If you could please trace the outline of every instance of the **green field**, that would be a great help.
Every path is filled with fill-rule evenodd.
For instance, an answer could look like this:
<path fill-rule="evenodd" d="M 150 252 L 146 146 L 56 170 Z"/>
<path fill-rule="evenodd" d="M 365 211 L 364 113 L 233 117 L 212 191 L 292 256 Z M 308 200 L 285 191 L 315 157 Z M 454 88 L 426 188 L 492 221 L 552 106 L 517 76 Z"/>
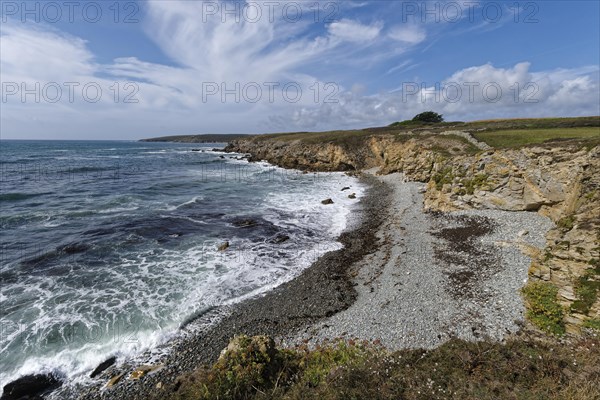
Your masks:
<path fill-rule="evenodd" d="M 374 127 L 355 130 L 341 130 L 322 132 L 302 132 L 266 134 L 254 136 L 259 140 L 299 141 L 310 144 L 330 143 L 349 146 L 359 146 L 364 145 L 364 140 L 372 136 L 391 135 L 400 141 L 405 141 L 411 138 L 426 137 L 450 130 L 466 131 L 472 133 L 477 139 L 497 148 L 508 148 L 545 143 L 550 141 L 573 140 L 585 140 L 585 144 L 600 144 L 600 116 L 592 117 L 554 118 L 488 120 L 468 122 L 446 122 L 434 124 L 422 123 L 411 121 L 398 122 L 384 127 Z M 454 136 L 455 141 L 461 139 Z"/>
<path fill-rule="evenodd" d="M 525 129 L 505 130 L 473 133 L 474 137 L 482 141 L 495 148 L 514 148 L 528 145 L 576 139 L 589 140 L 595 141 L 600 139 L 600 127 L 577 127 L 573 128 L 559 128 L 537 129 Z"/>

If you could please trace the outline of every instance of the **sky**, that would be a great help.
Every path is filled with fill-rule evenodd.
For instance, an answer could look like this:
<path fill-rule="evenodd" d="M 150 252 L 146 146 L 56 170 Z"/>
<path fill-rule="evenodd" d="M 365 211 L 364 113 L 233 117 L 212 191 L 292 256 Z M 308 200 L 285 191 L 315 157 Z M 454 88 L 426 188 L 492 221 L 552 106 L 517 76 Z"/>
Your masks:
<path fill-rule="evenodd" d="M 388 125 L 431 109 L 449 121 L 464 121 L 499 118 L 600 115 L 600 1 L 290 1 L 201 1 L 187 0 L 111 1 L 0 1 L 0 78 L 1 84 L 0 139 L 59 139 L 128 140 L 169 135 L 223 133 L 255 133 L 349 129 Z"/>

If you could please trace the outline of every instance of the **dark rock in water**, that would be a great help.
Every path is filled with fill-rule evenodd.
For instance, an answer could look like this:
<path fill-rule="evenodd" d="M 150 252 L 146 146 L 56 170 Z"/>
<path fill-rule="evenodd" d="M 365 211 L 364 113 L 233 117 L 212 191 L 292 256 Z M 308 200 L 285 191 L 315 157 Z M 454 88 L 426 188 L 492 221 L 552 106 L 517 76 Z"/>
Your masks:
<path fill-rule="evenodd" d="M 356 195 L 357 194 L 353 193 L 349 195 L 348 198 L 351 199 L 356 199 Z"/>
<path fill-rule="evenodd" d="M 5 385 L 3 389 L 3 394 L 0 400 L 42 399 L 44 394 L 60 386 L 62 382 L 50 374 L 38 374 L 36 375 L 27 375 Z"/>
<path fill-rule="evenodd" d="M 228 241 L 225 242 L 218 247 L 218 251 L 223 251 L 227 249 L 230 245 Z"/>
<path fill-rule="evenodd" d="M 341 191 L 345 191 L 350 189 L 350 187 L 345 187 L 341 189 Z"/>
<path fill-rule="evenodd" d="M 327 205 L 334 204 L 333 200 L 329 198 L 327 199 L 326 199 L 321 202 L 323 205 Z"/>
<path fill-rule="evenodd" d="M 67 254 L 73 254 L 80 253 L 84 252 L 89 249 L 89 246 L 85 244 L 81 243 L 71 243 L 66 245 L 58 247 L 57 249 L 59 252 L 63 252 Z"/>
<path fill-rule="evenodd" d="M 116 357 L 113 356 L 98 365 L 90 375 L 90 378 L 94 378 L 100 374 L 111 366 L 116 362 Z"/>
<path fill-rule="evenodd" d="M 290 238 L 288 235 L 280 234 L 278 235 L 270 241 L 271 243 L 278 244 L 282 243 L 290 239 Z"/>
<path fill-rule="evenodd" d="M 199 152 L 203 150 L 201 149 L 193 149 L 190 151 L 195 152 Z"/>
<path fill-rule="evenodd" d="M 248 227 L 255 226 L 257 223 L 258 222 L 252 219 L 240 219 L 238 220 L 233 221 L 233 224 L 238 227 Z"/>
<path fill-rule="evenodd" d="M 224 159 L 226 158 L 222 155 L 220 155 L 219 158 Z"/>

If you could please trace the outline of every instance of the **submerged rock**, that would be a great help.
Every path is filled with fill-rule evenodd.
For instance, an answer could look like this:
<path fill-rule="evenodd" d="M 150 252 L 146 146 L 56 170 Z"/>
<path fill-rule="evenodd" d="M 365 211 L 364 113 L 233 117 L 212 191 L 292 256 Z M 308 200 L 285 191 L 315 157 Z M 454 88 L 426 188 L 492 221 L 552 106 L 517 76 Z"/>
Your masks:
<path fill-rule="evenodd" d="M 283 234 L 278 234 L 275 238 L 271 239 L 271 243 L 278 244 L 282 243 L 290 239 L 291 238 L 287 235 Z"/>
<path fill-rule="evenodd" d="M 228 247 L 229 249 L 230 245 L 228 241 L 225 242 L 218 247 L 218 251 L 225 251 Z"/>
<path fill-rule="evenodd" d="M 42 399 L 41 395 L 59 387 L 63 383 L 51 374 L 37 374 L 35 375 L 27 375 L 5 385 L 3 389 L 3 394 L 0 400 L 38 399 Z"/>
<path fill-rule="evenodd" d="M 256 221 L 252 219 L 240 219 L 242 220 L 237 220 L 233 222 L 234 225 L 238 227 L 249 227 L 257 225 L 257 221 Z"/>
<path fill-rule="evenodd" d="M 353 193 L 349 195 L 348 198 L 351 199 L 356 199 L 356 195 L 357 194 Z"/>
<path fill-rule="evenodd" d="M 327 205 L 334 204 L 333 200 L 331 198 L 327 198 L 329 199 L 326 199 L 321 202 L 323 205 Z"/>
<path fill-rule="evenodd" d="M 341 191 L 345 191 L 350 189 L 350 187 L 345 187 L 341 189 Z"/>

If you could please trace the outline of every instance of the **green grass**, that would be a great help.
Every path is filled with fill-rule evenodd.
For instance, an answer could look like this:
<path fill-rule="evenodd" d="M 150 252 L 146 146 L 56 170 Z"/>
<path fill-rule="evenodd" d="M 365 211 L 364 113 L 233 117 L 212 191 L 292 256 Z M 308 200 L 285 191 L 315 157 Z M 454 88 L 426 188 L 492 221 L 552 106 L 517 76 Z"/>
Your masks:
<path fill-rule="evenodd" d="M 590 319 L 585 321 L 583 325 L 586 329 L 587 328 L 595 330 L 600 331 L 600 319 L 596 318 L 592 319 Z"/>
<path fill-rule="evenodd" d="M 570 215 L 560 219 L 557 223 L 557 227 L 566 231 L 573 229 L 576 219 L 574 215 Z"/>
<path fill-rule="evenodd" d="M 479 139 L 495 147 L 514 147 L 560 139 L 586 139 L 588 144 L 590 139 L 597 138 L 600 145 L 600 117 L 579 117 L 575 118 L 510 119 L 467 122 L 446 122 L 431 124 L 409 121 L 394 123 L 388 126 L 367 128 L 355 130 L 340 130 L 321 132 L 300 132 L 267 134 L 252 136 L 256 140 L 300 141 L 309 144 L 319 144 L 330 143 L 349 146 L 361 146 L 370 136 L 393 135 L 400 141 L 404 141 L 414 137 L 426 137 L 428 133 L 438 133 L 450 130 L 458 130 L 471 132 Z M 415 135 L 406 135 L 410 131 Z"/>
<path fill-rule="evenodd" d="M 555 118 L 531 118 L 484 120 L 469 122 L 464 125 L 464 129 L 472 131 L 483 129 L 490 131 L 524 129 L 540 129 L 563 128 L 588 127 L 596 127 L 600 126 L 600 116 L 593 116 L 589 117 L 577 117 Z"/>
<path fill-rule="evenodd" d="M 473 134 L 478 140 L 482 141 L 495 148 L 512 148 L 561 140 L 572 139 L 597 140 L 600 139 L 600 127 L 577 127 L 575 128 L 555 128 L 533 129 L 526 129 L 506 130 L 486 132 L 477 132 Z"/>
<path fill-rule="evenodd" d="M 363 341 L 334 341 L 309 351 L 305 346 L 289 349 L 274 349 L 268 354 L 258 355 L 255 348 L 243 349 L 227 362 L 220 361 L 211 367 L 204 367 L 179 377 L 176 383 L 155 391 L 155 398 L 176 400 L 225 399 L 253 400 L 282 399 L 294 400 L 309 399 L 327 400 L 366 399 L 412 400 L 447 399 L 483 400 L 510 399 L 549 400 L 568 399 L 588 400 L 600 398 L 600 339 L 589 338 L 567 345 L 554 340 L 541 342 L 533 340 L 510 339 L 503 343 L 486 341 L 470 342 L 454 339 L 432 350 L 406 350 L 391 352 L 376 344 Z"/>
<path fill-rule="evenodd" d="M 571 306 L 572 311 L 587 315 L 597 299 L 598 293 L 600 290 L 600 267 L 596 266 L 596 268 L 587 270 L 587 272 L 582 276 L 578 278 L 575 284 L 575 291 L 578 298 Z"/>
<path fill-rule="evenodd" d="M 264 140 L 273 139 L 287 141 L 292 141 L 299 140 L 308 144 L 332 143 L 341 144 L 356 144 L 373 135 L 373 132 L 366 130 L 349 130 L 347 131 L 308 132 L 303 132 L 280 134 L 270 134 L 257 136 L 258 140 Z"/>
<path fill-rule="evenodd" d="M 434 174 L 432 178 L 436 185 L 436 190 L 441 190 L 445 184 L 451 184 L 454 179 L 453 171 L 452 167 L 445 167 Z"/>
<path fill-rule="evenodd" d="M 558 288 L 552 284 L 545 282 L 530 282 L 521 290 L 528 303 L 527 316 L 530 321 L 539 328 L 548 333 L 561 336 L 565 333 L 565 327 L 563 319 L 564 315 L 564 310 L 557 300 Z"/>

